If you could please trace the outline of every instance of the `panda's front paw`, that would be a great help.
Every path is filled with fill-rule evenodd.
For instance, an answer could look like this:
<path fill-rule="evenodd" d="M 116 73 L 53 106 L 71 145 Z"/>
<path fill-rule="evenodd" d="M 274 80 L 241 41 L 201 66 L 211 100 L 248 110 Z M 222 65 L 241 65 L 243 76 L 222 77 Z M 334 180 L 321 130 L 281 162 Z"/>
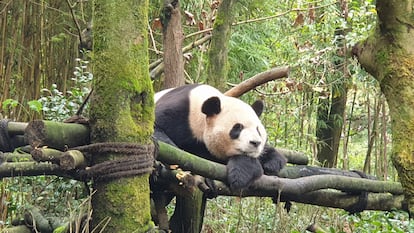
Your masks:
<path fill-rule="evenodd" d="M 242 155 L 237 155 L 239 156 L 234 156 L 229 159 L 227 165 L 227 180 L 231 190 L 236 191 L 246 188 L 252 184 L 256 179 L 263 175 L 263 170 L 259 160 L 258 159 Z"/>
<path fill-rule="evenodd" d="M 274 148 L 267 145 L 264 150 L 264 151 L 260 157 L 260 161 L 264 170 L 265 175 L 277 175 L 282 168 L 286 165 L 287 161 L 287 159 L 282 155 Z"/>

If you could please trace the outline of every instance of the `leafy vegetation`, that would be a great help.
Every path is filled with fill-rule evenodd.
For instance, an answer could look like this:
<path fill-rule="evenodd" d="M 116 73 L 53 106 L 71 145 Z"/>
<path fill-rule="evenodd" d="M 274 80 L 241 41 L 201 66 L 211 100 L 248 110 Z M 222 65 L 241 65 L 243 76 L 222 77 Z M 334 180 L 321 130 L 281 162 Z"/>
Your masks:
<path fill-rule="evenodd" d="M 283 203 L 274 204 L 270 198 L 260 198 L 256 197 L 239 199 L 239 198 L 219 197 L 208 202 L 204 225 L 203 232 L 272 232 L 291 233 L 310 232 L 305 230 L 311 225 L 315 223 L 327 232 L 336 233 L 342 233 L 359 232 L 363 233 L 378 232 L 412 232 L 414 229 L 414 223 L 408 219 L 408 213 L 398 211 L 392 212 L 366 211 L 356 215 L 348 215 L 348 213 L 342 210 L 336 210 L 315 206 L 294 203 L 290 211 L 287 213 Z"/>
<path fill-rule="evenodd" d="M 69 217 L 81 212 L 82 204 L 87 196 L 89 191 L 85 184 L 81 182 L 65 178 L 49 176 L 39 176 L 35 177 L 21 177 L 5 178 L 1 181 L 2 189 L 1 196 L 8 197 L 4 201 L 8 203 L 5 210 L 8 216 L 2 224 L 10 224 L 11 219 L 18 219 L 22 211 L 30 205 L 36 206 L 45 213 L 52 213 L 57 216 L 67 219 Z M 88 70 L 88 62 L 81 59 L 76 59 L 77 63 L 72 79 L 73 83 L 70 90 L 65 93 L 59 90 L 56 84 L 52 84 L 50 89 L 41 89 L 44 94 L 39 100 L 32 100 L 27 102 L 29 108 L 25 111 L 37 113 L 42 113 L 44 120 L 62 121 L 75 114 L 79 107 L 84 101 L 85 96 L 91 91 L 90 86 L 93 76 Z M 17 100 L 8 99 L 3 102 L 3 107 L 11 111 L 20 104 Z"/>
<path fill-rule="evenodd" d="M 73 74 L 71 87 L 72 88 L 64 93 L 59 90 L 56 84 L 51 85 L 50 89 L 44 88 L 42 90 L 42 97 L 37 101 L 42 105 L 43 118 L 47 120 L 58 121 L 63 121 L 71 116 L 73 116 L 83 103 L 85 98 L 91 90 L 91 82 L 94 76 L 88 70 L 89 61 L 78 58 L 76 59 L 77 65 Z"/>

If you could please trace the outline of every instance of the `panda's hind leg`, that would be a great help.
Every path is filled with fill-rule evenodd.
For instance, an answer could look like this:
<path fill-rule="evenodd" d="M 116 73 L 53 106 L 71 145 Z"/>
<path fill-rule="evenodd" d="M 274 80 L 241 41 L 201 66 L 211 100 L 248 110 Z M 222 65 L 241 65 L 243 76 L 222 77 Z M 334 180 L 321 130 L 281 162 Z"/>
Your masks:
<path fill-rule="evenodd" d="M 278 175 L 279 171 L 286 165 L 287 161 L 287 159 L 282 155 L 274 148 L 272 147 L 268 144 L 266 144 L 264 149 L 262 153 L 259 158 L 260 162 L 262 165 L 264 172 L 264 174 L 269 175 Z"/>

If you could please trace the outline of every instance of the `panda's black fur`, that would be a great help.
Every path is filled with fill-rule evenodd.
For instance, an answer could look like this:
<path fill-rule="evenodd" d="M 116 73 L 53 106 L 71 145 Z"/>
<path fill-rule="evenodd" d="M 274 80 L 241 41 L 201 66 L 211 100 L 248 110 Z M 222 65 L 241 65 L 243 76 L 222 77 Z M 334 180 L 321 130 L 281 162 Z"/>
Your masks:
<path fill-rule="evenodd" d="M 244 102 L 232 97 L 225 96 L 216 89 L 208 85 L 192 84 L 162 91 L 155 95 L 156 107 L 155 111 L 156 115 L 154 137 L 158 140 L 168 143 L 193 154 L 218 162 L 227 164 L 227 182 L 234 191 L 246 188 L 255 180 L 263 174 L 276 175 L 286 163 L 286 159 L 272 147 L 266 143 L 267 135 L 258 117 L 264 108 L 262 102 L 257 102 L 250 107 L 246 107 Z M 216 119 L 221 120 L 224 116 L 226 122 L 220 121 L 216 122 Z M 237 118 L 241 118 L 241 122 L 237 122 Z"/>

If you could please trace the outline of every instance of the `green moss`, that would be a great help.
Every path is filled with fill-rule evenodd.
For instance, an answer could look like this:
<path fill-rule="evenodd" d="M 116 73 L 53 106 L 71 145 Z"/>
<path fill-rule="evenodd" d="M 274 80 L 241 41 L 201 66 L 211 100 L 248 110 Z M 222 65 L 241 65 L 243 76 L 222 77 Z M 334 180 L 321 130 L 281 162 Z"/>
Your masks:
<path fill-rule="evenodd" d="M 409 209 L 411 213 L 414 213 L 414 158 L 413 154 L 414 150 L 414 145 L 411 138 L 406 135 L 412 135 L 414 131 L 414 109 L 411 107 L 414 106 L 414 84 L 412 81 L 414 78 L 414 57 L 407 54 L 404 55 L 400 50 L 397 50 L 390 54 L 387 68 L 389 71 L 381 83 L 381 87 L 387 99 L 388 104 L 392 121 L 391 126 L 392 126 L 393 146 L 392 160 L 398 172 L 400 180 L 405 190 L 405 195 L 409 204 Z"/>
<path fill-rule="evenodd" d="M 222 12 L 220 15 L 219 13 L 215 19 L 214 23 L 214 27 L 219 27 L 223 25 L 224 23 L 224 18 L 225 16 Z"/>
<path fill-rule="evenodd" d="M 389 60 L 389 51 L 388 51 L 385 49 L 382 50 L 377 53 L 375 58 L 378 64 L 387 64 Z"/>
<path fill-rule="evenodd" d="M 131 142 L 147 144 L 151 142 L 150 137 L 153 131 L 154 114 L 153 93 L 148 71 L 147 30 L 147 21 L 148 1 L 104 0 L 95 3 L 94 34 L 94 94 L 91 100 L 91 114 L 92 142 Z M 138 177 L 124 178 L 108 182 L 94 181 L 96 192 L 93 196 L 93 226 L 97 225 L 103 220 L 107 218 L 111 219 L 104 232 L 145 232 L 154 227 L 150 217 L 149 189 L 148 174 Z M 108 155 L 106 156 L 96 156 L 95 162 L 101 162 L 107 160 L 115 159 L 121 155 Z"/>
<path fill-rule="evenodd" d="M 98 211 L 95 216 L 100 219 L 111 218 L 111 220 L 105 228 L 105 232 L 146 232 L 155 226 L 151 221 L 151 217 L 149 212 L 142 213 L 142 209 L 146 209 L 149 204 L 149 189 L 148 185 L 141 185 L 148 182 L 148 175 L 144 175 L 144 176 L 132 178 L 124 178 L 116 181 L 98 185 L 97 188 L 104 189 L 105 192 L 96 193 L 93 197 L 93 201 L 94 211 Z M 133 199 L 135 203 L 131 203 L 131 197 L 135 196 L 139 197 Z M 140 230 L 139 226 L 144 227 Z"/>

